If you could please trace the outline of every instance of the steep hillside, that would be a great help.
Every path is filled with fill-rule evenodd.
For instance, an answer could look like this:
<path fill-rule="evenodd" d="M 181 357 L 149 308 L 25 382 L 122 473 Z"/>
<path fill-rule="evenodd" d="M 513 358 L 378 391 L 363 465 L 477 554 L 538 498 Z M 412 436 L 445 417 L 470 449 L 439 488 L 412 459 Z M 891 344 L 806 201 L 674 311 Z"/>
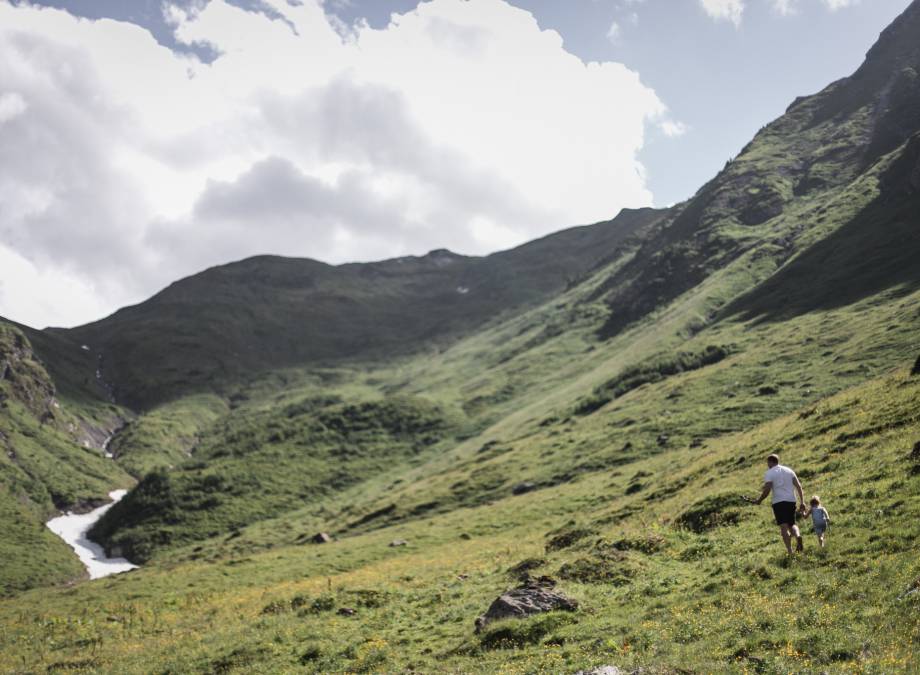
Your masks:
<path fill-rule="evenodd" d="M 779 267 L 799 253 L 795 271 L 785 273 L 784 280 L 807 274 L 822 275 L 819 282 L 797 289 L 802 310 L 827 302 L 827 297 L 802 298 L 811 293 L 837 295 L 843 304 L 854 299 L 853 289 L 863 289 L 863 294 L 901 283 L 918 284 L 918 253 L 916 197 L 894 196 L 890 189 L 875 202 L 868 202 L 847 188 L 891 152 L 910 156 L 913 151 L 903 146 L 920 128 L 920 4 L 913 2 L 900 18 L 884 32 L 854 76 L 840 80 L 814 96 L 797 99 L 782 117 L 765 127 L 722 171 L 648 238 L 634 260 L 610 278 L 600 289 L 610 308 L 610 315 L 599 334 L 607 338 L 698 285 L 701 281 L 752 251 Z M 901 184 L 913 168 L 900 167 L 882 181 Z M 846 268 L 847 256 L 864 255 L 860 265 Z M 871 239 L 871 256 L 864 256 L 866 239 Z M 844 280 L 842 292 L 838 294 L 836 283 Z"/>
<path fill-rule="evenodd" d="M 88 344 L 99 358 L 104 381 L 111 384 L 116 400 L 133 408 L 146 408 L 190 392 L 223 391 L 228 385 L 269 369 L 350 360 L 369 360 L 395 354 L 407 354 L 451 337 L 470 332 L 485 321 L 544 299 L 579 278 L 660 217 L 662 212 L 648 209 L 625 212 L 610 222 L 567 230 L 509 251 L 475 259 L 439 249 L 421 257 L 408 257 L 376 263 L 332 266 L 315 261 L 264 256 L 214 268 L 174 284 L 142 304 L 121 310 L 103 321 L 67 331 L 54 331 L 80 344 Z"/>
<path fill-rule="evenodd" d="M 0 321 L 0 555 L 4 561 L 0 568 L 0 595 L 7 595 L 14 591 L 80 577 L 84 570 L 66 545 L 44 528 L 43 521 L 62 509 L 81 509 L 104 503 L 106 494 L 116 486 L 127 487 L 133 482 L 116 464 L 104 458 L 99 445 L 112 425 L 117 423 L 117 411 L 100 406 L 94 410 L 84 409 L 75 414 L 66 399 L 59 400 L 54 383 L 23 332 L 9 324 Z"/>

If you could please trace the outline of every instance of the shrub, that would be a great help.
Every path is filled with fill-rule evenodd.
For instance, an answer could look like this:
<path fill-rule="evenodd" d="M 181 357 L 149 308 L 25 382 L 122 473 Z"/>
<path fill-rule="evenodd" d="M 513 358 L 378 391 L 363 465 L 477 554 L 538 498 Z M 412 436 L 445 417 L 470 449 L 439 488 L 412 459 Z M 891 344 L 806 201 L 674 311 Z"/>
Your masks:
<path fill-rule="evenodd" d="M 580 558 L 562 565 L 558 571 L 559 578 L 582 583 L 602 583 L 617 586 L 621 586 L 629 584 L 639 571 L 638 565 L 628 559 L 625 554 L 619 553 L 618 555 L 602 554 Z"/>
<path fill-rule="evenodd" d="M 480 638 L 481 647 L 487 649 L 518 648 L 539 643 L 546 635 L 560 627 L 570 623 L 574 620 L 570 614 L 554 612 L 530 618 L 520 619 L 510 619 L 496 623 L 486 628 Z"/>
<path fill-rule="evenodd" d="M 741 518 L 741 512 L 737 507 L 741 501 L 736 495 L 725 493 L 707 497 L 695 503 L 678 517 L 676 521 L 677 525 L 696 533 L 701 533 L 722 526 L 735 525 Z"/>
<path fill-rule="evenodd" d="M 674 355 L 655 358 L 626 369 L 596 389 L 591 396 L 584 399 L 576 406 L 574 413 L 582 416 L 591 414 L 611 401 L 624 395 L 646 384 L 658 382 L 680 373 L 694 371 L 721 361 L 731 354 L 731 348 L 711 345 L 699 352 L 679 352 Z"/>
<path fill-rule="evenodd" d="M 636 550 L 646 554 L 652 554 L 664 549 L 666 542 L 664 536 L 654 533 L 632 537 L 625 537 L 616 541 L 609 545 L 613 549 L 620 551 Z"/>
<path fill-rule="evenodd" d="M 546 551 L 552 551 L 559 550 L 570 547 L 579 541 L 585 538 L 596 534 L 595 530 L 580 528 L 567 529 L 559 530 L 550 534 L 554 535 L 548 541 L 546 545 Z"/>
<path fill-rule="evenodd" d="M 520 578 L 526 576 L 531 571 L 545 565 L 547 561 L 542 558 L 527 558 L 508 569 L 508 573 L 515 578 Z"/>

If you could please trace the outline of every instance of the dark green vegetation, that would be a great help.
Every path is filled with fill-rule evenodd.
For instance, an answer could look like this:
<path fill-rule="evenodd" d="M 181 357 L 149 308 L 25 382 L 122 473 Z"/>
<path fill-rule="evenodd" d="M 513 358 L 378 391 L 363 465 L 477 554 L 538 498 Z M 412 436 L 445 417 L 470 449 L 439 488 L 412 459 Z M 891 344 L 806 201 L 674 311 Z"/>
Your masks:
<path fill-rule="evenodd" d="M 28 335 L 47 372 L 18 331 L 6 328 L 2 352 L 17 376 L 2 378 L 4 441 L 16 456 L 55 454 L 28 465 L 2 460 L 6 512 L 25 504 L 31 535 L 3 531 L 3 549 L 50 551 L 42 574 L 16 577 L 8 591 L 73 577 L 77 572 L 39 525 L 54 507 L 92 499 L 136 476 L 139 486 L 98 525 L 97 536 L 146 563 L 140 571 L 71 588 L 21 592 L 0 608 L 0 669 L 142 672 L 568 672 L 605 663 L 652 672 L 907 673 L 920 671 L 920 570 L 915 553 L 920 531 L 920 219 L 920 89 L 920 2 L 914 2 L 854 75 L 794 104 L 691 200 L 666 212 L 633 212 L 481 260 L 439 252 L 415 259 L 336 269 L 307 261 L 259 258 L 206 272 L 90 327 Z M 767 507 L 747 506 L 739 497 L 758 491 L 766 454 L 776 451 L 797 470 L 809 493 L 820 493 L 833 519 L 828 548 L 786 560 Z M 580 609 L 491 624 L 476 635 L 472 623 L 504 589 L 548 574 Z M 126 424 L 113 440 L 115 463 L 79 447 L 78 429 Z M 91 392 L 84 342 L 124 409 Z M 47 407 L 59 375 L 61 408 Z M 318 531 L 333 534 L 332 543 L 311 544 Z"/>
<path fill-rule="evenodd" d="M 342 404 L 335 396 L 306 400 L 276 408 L 242 412 L 220 422 L 195 449 L 194 460 L 179 465 L 172 471 L 161 470 L 148 474 L 122 502 L 113 507 L 91 532 L 93 539 L 110 547 L 117 546 L 131 559 L 144 563 L 157 548 L 221 535 L 267 517 L 289 511 L 308 503 L 317 503 L 394 465 L 428 454 L 449 434 L 451 424 L 439 407 L 413 397 L 395 397 L 359 404 Z"/>
<path fill-rule="evenodd" d="M 406 354 L 467 332 L 500 315 L 545 299 L 579 279 L 648 228 L 660 215 L 658 211 L 646 209 L 624 213 L 610 222 L 567 230 L 509 251 L 474 259 L 440 249 L 422 257 L 407 257 L 376 263 L 333 266 L 314 261 L 263 256 L 215 268 L 176 283 L 142 304 L 124 309 L 94 324 L 62 332 L 67 338 L 90 345 L 102 357 L 104 379 L 112 384 L 117 399 L 133 407 L 146 408 L 184 393 L 218 391 L 231 397 L 240 381 L 267 369 L 359 359 L 370 361 L 395 354 Z M 160 365 L 153 371 L 146 366 L 152 362 Z"/>

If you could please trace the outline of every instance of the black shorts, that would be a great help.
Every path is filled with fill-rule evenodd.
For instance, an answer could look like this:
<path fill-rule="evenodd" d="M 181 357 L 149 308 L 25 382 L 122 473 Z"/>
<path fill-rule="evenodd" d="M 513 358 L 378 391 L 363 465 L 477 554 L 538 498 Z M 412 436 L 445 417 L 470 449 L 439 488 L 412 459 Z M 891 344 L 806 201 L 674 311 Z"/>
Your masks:
<path fill-rule="evenodd" d="M 776 502 L 772 506 L 777 525 L 781 525 L 786 524 L 792 526 L 796 525 L 796 502 Z"/>

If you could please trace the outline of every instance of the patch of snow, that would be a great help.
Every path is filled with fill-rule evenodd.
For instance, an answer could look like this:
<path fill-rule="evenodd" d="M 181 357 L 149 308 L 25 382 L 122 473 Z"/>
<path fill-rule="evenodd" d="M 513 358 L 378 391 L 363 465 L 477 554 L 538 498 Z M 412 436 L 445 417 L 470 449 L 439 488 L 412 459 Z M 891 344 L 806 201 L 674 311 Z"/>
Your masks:
<path fill-rule="evenodd" d="M 49 529 L 73 548 L 89 573 L 90 579 L 95 579 L 131 570 L 139 567 L 124 558 L 109 558 L 102 547 L 86 538 L 88 531 L 110 508 L 127 494 L 127 490 L 116 490 L 109 493 L 112 502 L 85 514 L 68 514 L 51 519 L 45 524 Z"/>
<path fill-rule="evenodd" d="M 90 351 L 90 347 L 87 345 L 83 344 L 82 346 L 81 344 L 81 349 L 85 351 Z"/>
<path fill-rule="evenodd" d="M 456 290 L 458 294 L 464 295 L 468 293 L 469 293 L 469 288 L 463 286 L 459 286 Z"/>

